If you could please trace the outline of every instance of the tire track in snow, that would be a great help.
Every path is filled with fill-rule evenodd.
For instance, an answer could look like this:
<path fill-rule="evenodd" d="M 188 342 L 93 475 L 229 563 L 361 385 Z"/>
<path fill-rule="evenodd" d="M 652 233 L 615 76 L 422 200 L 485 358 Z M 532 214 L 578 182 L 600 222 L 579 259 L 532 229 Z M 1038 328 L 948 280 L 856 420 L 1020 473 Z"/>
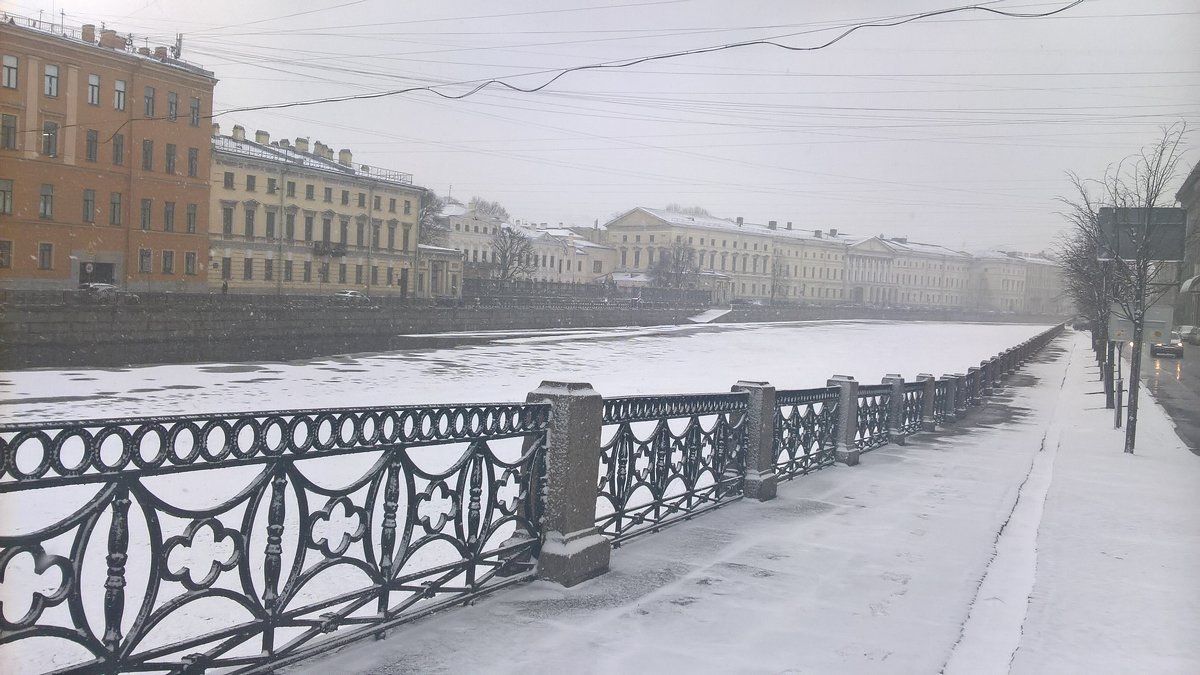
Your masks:
<path fill-rule="evenodd" d="M 1061 426 L 1055 422 L 1060 401 L 1057 397 L 1047 419 L 1047 426 L 1039 450 L 1018 490 L 1018 496 L 1008 517 L 997 533 L 993 555 L 970 607 L 968 618 L 961 627 L 959 638 L 941 672 L 946 675 L 980 675 L 990 673 L 1007 674 L 1020 643 L 1029 600 L 1036 580 L 1038 532 L 1048 491 L 1053 479 L 1053 469 L 1061 434 Z M 1068 349 L 1063 367 L 1064 377 L 1060 385 L 1062 389 L 1073 351 Z"/>

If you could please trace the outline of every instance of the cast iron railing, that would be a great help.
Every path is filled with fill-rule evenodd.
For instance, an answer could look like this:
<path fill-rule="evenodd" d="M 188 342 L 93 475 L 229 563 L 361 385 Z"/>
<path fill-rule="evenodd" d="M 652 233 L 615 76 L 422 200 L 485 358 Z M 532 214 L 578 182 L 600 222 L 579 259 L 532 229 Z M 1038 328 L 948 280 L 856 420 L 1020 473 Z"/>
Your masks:
<path fill-rule="evenodd" d="M 981 401 L 981 395 L 979 371 L 971 370 L 962 380 L 964 388 L 964 400 L 968 406 L 977 406 Z"/>
<path fill-rule="evenodd" d="M 535 487 L 545 446 L 549 404 L 482 404 L 429 407 L 363 408 L 1 425 L 0 506 L 8 516 L 0 527 L 0 580 L 8 586 L 0 610 L 0 645 L 19 670 L 25 658 L 36 658 L 38 669 L 72 668 L 98 672 L 242 670 L 289 662 L 527 577 L 539 538 Z"/>
<path fill-rule="evenodd" d="M 879 385 L 863 385 L 859 387 L 855 444 L 858 449 L 866 451 L 885 445 L 888 441 L 888 425 L 890 420 L 891 384 Z"/>
<path fill-rule="evenodd" d="M 776 392 L 776 406 L 774 439 L 775 455 L 774 473 L 780 478 L 790 479 L 833 464 L 840 393 L 838 386 L 804 390 L 781 390 Z"/>
<path fill-rule="evenodd" d="M 903 433 L 910 434 L 921 430 L 925 396 L 925 388 L 924 381 L 905 382 L 902 388 L 903 398 L 900 409 L 902 416 L 899 427 Z"/>
<path fill-rule="evenodd" d="M 946 379 L 938 379 L 935 384 L 934 422 L 943 423 L 953 411 L 948 409 L 949 383 Z"/>
<path fill-rule="evenodd" d="M 663 396 L 639 396 L 604 399 L 596 523 L 601 532 L 618 542 L 741 497 L 746 440 L 745 425 L 748 396 L 742 393 Z"/>

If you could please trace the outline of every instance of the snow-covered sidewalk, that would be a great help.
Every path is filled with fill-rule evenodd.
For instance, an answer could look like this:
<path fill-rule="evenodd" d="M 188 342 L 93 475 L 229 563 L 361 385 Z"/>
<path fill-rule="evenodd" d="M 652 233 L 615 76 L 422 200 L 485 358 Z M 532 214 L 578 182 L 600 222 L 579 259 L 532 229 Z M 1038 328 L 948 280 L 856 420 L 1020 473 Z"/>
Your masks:
<path fill-rule="evenodd" d="M 1086 338 L 1068 333 L 1020 373 L 989 404 L 943 432 L 913 436 L 907 446 L 887 446 L 865 455 L 860 466 L 830 468 L 782 485 L 776 501 L 742 501 L 614 550 L 610 573 L 568 590 L 538 581 L 392 631 L 384 641 L 363 642 L 292 668 L 291 672 L 457 673 L 760 672 L 981 673 L 985 672 L 1200 673 L 1200 459 L 1186 450 L 1161 409 L 1145 400 L 1137 455 L 1126 456 L 1098 390 Z"/>

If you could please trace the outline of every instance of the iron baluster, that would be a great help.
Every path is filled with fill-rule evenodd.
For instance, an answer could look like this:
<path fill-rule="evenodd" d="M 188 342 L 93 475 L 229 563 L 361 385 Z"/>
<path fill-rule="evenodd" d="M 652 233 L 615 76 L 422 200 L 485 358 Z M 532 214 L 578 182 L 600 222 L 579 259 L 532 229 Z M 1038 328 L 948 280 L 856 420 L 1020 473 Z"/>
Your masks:
<path fill-rule="evenodd" d="M 281 570 L 283 530 L 286 507 L 285 502 L 285 491 L 287 484 L 287 478 L 282 463 L 275 467 L 271 483 L 271 497 L 268 510 L 267 543 L 265 549 L 263 603 L 267 618 L 263 633 L 263 652 L 270 655 L 274 653 L 274 631 L 277 613 L 278 593 L 278 583 Z"/>
<path fill-rule="evenodd" d="M 399 499 L 399 477 L 402 466 L 398 450 L 393 450 L 388 464 L 385 482 L 383 515 L 381 537 L 381 588 L 378 600 L 377 611 L 381 619 L 386 617 L 389 604 L 393 562 L 396 534 Z M 378 639 L 384 637 L 382 632 L 377 634 Z"/>
<path fill-rule="evenodd" d="M 122 638 L 121 626 L 125 602 L 124 589 L 126 585 L 125 575 L 129 538 L 128 511 L 131 503 L 128 485 L 120 480 L 114 493 L 112 504 L 112 517 L 109 530 L 104 606 L 105 630 L 103 639 L 110 665 L 114 667 L 113 672 L 117 672 Z"/>

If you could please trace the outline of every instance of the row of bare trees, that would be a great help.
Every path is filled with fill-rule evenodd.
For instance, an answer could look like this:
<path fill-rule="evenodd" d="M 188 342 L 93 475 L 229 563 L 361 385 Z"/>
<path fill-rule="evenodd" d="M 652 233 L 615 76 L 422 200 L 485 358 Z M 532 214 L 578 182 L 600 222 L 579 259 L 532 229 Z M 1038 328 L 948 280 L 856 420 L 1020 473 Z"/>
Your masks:
<path fill-rule="evenodd" d="M 1109 323 L 1113 313 L 1133 326 L 1133 343 L 1129 375 L 1129 400 L 1126 424 L 1125 452 L 1132 454 L 1136 438 L 1142 349 L 1147 308 L 1153 305 L 1175 286 L 1175 264 L 1157 258 L 1154 249 L 1162 234 L 1151 210 L 1169 205 L 1175 201 L 1169 188 L 1176 177 L 1187 132 L 1186 124 L 1181 122 L 1163 129 L 1160 138 L 1137 154 L 1107 168 L 1101 177 L 1090 180 L 1069 172 L 1074 194 L 1059 198 L 1071 227 L 1059 243 L 1057 254 L 1063 270 L 1066 291 L 1091 324 L 1094 348 L 1103 368 L 1111 370 L 1120 353 L 1109 339 Z M 1105 228 L 1100 220 L 1102 208 L 1138 209 L 1140 222 L 1115 223 Z M 1121 240 L 1133 243 L 1131 249 L 1115 253 Z M 1106 377 L 1106 388 L 1112 384 Z"/>

